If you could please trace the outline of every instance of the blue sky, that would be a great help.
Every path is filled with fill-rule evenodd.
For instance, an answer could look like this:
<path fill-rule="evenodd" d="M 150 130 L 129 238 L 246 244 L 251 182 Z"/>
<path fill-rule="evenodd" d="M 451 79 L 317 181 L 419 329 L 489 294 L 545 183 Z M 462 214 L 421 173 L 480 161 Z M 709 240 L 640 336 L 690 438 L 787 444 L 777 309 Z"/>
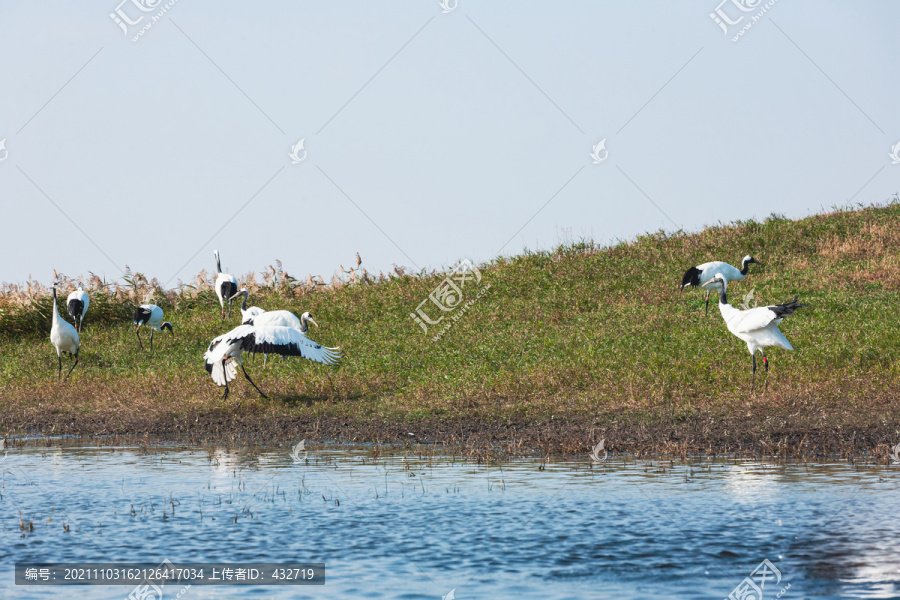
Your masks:
<path fill-rule="evenodd" d="M 796 218 L 840 204 L 882 202 L 900 189 L 900 168 L 888 155 L 900 139 L 900 84 L 895 63 L 900 4 L 777 1 L 735 42 L 730 38 L 768 4 L 754 0 L 711 2 L 479 2 L 460 0 L 445 14 L 439 2 L 202 2 L 178 0 L 135 43 L 131 38 L 167 4 L 143 0 L 154 9 L 143 13 L 139 0 L 29 3 L 0 0 L 0 139 L 6 139 L 0 160 L 0 190 L 6 226 L 0 240 L 0 281 L 19 282 L 30 276 L 48 284 L 53 267 L 73 277 L 93 271 L 114 280 L 127 265 L 172 285 L 214 265 L 212 249 L 219 248 L 226 270 L 239 275 L 280 260 L 291 275 L 330 274 L 360 251 L 369 272 L 390 271 L 392 264 L 441 269 L 464 257 L 479 261 L 584 236 L 606 243 L 662 228 L 695 230 L 712 223 L 782 214 Z M 708 15 L 718 9 L 736 24 L 725 34 Z M 109 16 L 117 9 L 134 22 L 126 35 Z M 598 165 L 590 157 L 592 146 L 604 138 L 608 156 Z M 294 165 L 288 153 L 303 138 L 306 159 Z M 734 248 L 733 261 L 749 251 L 764 258 L 765 249 Z"/>

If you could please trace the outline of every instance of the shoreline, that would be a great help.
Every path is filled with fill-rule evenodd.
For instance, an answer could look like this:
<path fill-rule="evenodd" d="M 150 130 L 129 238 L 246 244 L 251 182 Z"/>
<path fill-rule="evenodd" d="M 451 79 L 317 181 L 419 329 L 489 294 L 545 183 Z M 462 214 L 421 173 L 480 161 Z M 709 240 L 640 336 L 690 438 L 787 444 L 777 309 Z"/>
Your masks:
<path fill-rule="evenodd" d="M 897 428 L 886 422 L 854 425 L 804 425 L 798 422 L 769 426 L 759 417 L 713 418 L 708 414 L 674 423 L 646 423 L 635 417 L 595 423 L 572 416 L 539 421 L 513 418 L 490 420 L 486 418 L 427 418 L 416 421 L 331 415 L 260 414 L 251 410 L 234 412 L 224 409 L 197 413 L 185 412 L 177 419 L 168 414 L 126 413 L 67 415 L 34 415 L 18 419 L 4 418 L 2 428 L 11 448 L 25 438 L 40 439 L 90 440 L 99 437 L 153 444 L 151 440 L 196 444 L 254 445 L 268 447 L 284 446 L 286 451 L 303 438 L 309 443 L 343 443 L 439 450 L 444 454 L 503 460 L 517 457 L 586 456 L 595 443 L 604 438 L 610 455 L 642 457 L 689 457 L 726 455 L 743 458 L 762 458 L 819 461 L 863 458 L 890 465 L 890 449 L 898 443 Z"/>

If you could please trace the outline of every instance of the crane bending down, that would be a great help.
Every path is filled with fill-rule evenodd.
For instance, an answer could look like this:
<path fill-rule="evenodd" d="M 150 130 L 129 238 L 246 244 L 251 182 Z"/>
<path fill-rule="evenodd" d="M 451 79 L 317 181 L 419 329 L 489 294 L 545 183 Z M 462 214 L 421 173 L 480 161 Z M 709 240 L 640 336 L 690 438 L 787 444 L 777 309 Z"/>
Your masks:
<path fill-rule="evenodd" d="M 57 350 L 59 367 L 58 372 L 58 380 L 61 379 L 61 372 L 62 368 L 61 355 L 64 352 L 70 353 L 74 357 L 74 361 L 67 375 L 67 380 L 78 363 L 78 356 L 80 345 L 80 341 L 78 332 L 74 326 L 60 317 L 57 306 L 57 293 L 55 284 L 52 289 L 53 293 L 53 302 L 52 323 L 50 335 L 51 342 Z"/>
<path fill-rule="evenodd" d="M 89 295 L 84 291 L 82 287 L 78 287 L 77 290 L 70 293 L 67 298 L 67 312 L 72 317 L 75 322 L 76 331 L 81 331 L 82 321 L 89 307 L 90 301 Z"/>
<path fill-rule="evenodd" d="M 232 275 L 222 272 L 218 250 L 214 250 L 214 255 L 216 259 L 217 276 L 215 284 L 215 290 L 219 300 L 222 311 L 222 320 L 224 321 L 226 317 L 225 306 L 225 302 L 228 302 L 228 317 L 230 320 L 232 303 L 233 298 L 238 292 L 237 279 Z"/>
<path fill-rule="evenodd" d="M 139 306 L 136 310 L 133 317 L 133 324 L 137 325 L 136 332 L 142 351 L 143 347 L 139 332 L 142 325 L 147 325 L 150 329 L 150 349 L 152 352 L 152 343 L 154 330 L 168 330 L 174 337 L 174 331 L 172 323 L 168 322 L 163 322 L 164 312 L 159 306 L 151 304 Z"/>
<path fill-rule="evenodd" d="M 249 292 L 246 288 L 242 288 L 235 295 L 230 297 L 229 301 L 233 300 L 238 296 L 244 296 L 240 307 L 242 318 L 242 324 L 246 324 L 249 320 L 255 316 L 266 312 L 265 310 L 257 306 L 246 307 L 249 296 Z"/>
<path fill-rule="evenodd" d="M 299 330 L 305 334 L 308 330 L 308 322 L 318 326 L 314 320 L 310 312 L 304 312 L 299 319 L 292 311 L 282 310 L 277 310 L 275 311 L 265 311 L 259 315 L 253 316 L 245 320 L 244 324 L 249 324 L 257 326 L 272 326 L 291 327 Z"/>
<path fill-rule="evenodd" d="M 792 345 L 779 329 L 780 323 L 797 309 L 805 305 L 799 304 L 797 295 L 790 303 L 753 308 L 748 310 L 739 310 L 730 305 L 727 300 L 727 280 L 723 274 L 716 274 L 705 286 L 719 285 L 719 308 L 728 329 L 731 333 L 746 343 L 752 359 L 751 394 L 754 386 L 756 369 L 755 351 L 759 350 L 762 354 L 766 372 L 768 373 L 768 360 L 765 354 L 765 348 L 774 346 L 793 351 Z M 765 384 L 767 389 L 768 377 Z"/>
<path fill-rule="evenodd" d="M 761 264 L 756 259 L 748 255 L 743 258 L 740 270 L 730 264 L 720 261 L 714 261 L 705 263 L 689 268 L 685 273 L 682 280 L 682 290 L 686 287 L 703 287 L 714 278 L 717 274 L 721 274 L 726 281 L 737 281 L 743 279 L 748 273 L 749 263 Z M 716 284 L 707 289 L 705 310 L 707 315 L 711 288 L 718 290 L 722 287 Z"/>
<path fill-rule="evenodd" d="M 297 329 L 286 327 L 241 325 L 214 339 L 204 355 L 206 369 L 216 384 L 226 388 L 221 400 L 227 399 L 229 392 L 228 382 L 235 379 L 237 371 L 235 364 L 239 365 L 245 377 L 263 398 L 268 398 L 250 378 L 243 365 L 242 356 L 243 352 L 254 353 L 259 352 L 279 354 L 283 356 L 300 356 L 309 360 L 334 366 L 343 357 L 339 348 L 328 348 L 314 342 Z"/>

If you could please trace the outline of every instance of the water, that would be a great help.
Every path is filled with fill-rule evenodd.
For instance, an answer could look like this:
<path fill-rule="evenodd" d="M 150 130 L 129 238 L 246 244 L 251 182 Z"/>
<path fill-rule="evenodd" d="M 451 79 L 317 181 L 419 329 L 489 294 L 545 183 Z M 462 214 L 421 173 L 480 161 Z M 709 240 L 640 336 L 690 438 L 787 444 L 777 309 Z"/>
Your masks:
<path fill-rule="evenodd" d="M 11 570 L 17 561 L 233 562 L 325 562 L 327 571 L 325 587 L 256 587 L 192 586 L 181 598 L 441 598 L 455 588 L 454 598 L 724 598 L 766 558 L 780 571 L 781 581 L 767 580 L 763 598 L 838 598 L 900 598 L 900 467 L 695 460 L 688 465 L 615 458 L 593 468 L 580 459 L 545 463 L 529 459 L 485 467 L 453 457 L 422 458 L 388 449 L 373 462 L 373 448 L 316 447 L 297 465 L 286 450 L 231 452 L 221 448 L 186 448 L 173 445 L 147 448 L 31 447 L 12 449 L 0 464 L 3 474 L 0 514 L 0 598 L 90 597 L 124 599 L 134 586 L 15 587 Z M 19 519 L 34 523 L 34 531 L 20 529 Z M 173 598 L 180 588 L 166 588 L 166 598 Z"/>

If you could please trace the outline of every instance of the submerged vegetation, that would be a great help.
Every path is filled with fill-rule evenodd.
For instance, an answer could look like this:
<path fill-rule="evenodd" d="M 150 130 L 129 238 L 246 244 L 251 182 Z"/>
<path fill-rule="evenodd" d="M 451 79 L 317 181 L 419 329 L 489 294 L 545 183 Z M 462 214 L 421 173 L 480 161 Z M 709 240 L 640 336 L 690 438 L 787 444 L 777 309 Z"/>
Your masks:
<path fill-rule="evenodd" d="M 226 403 L 204 370 L 202 355 L 210 339 L 239 324 L 238 298 L 231 321 L 223 325 L 208 273 L 173 290 L 130 270 L 123 284 L 61 278 L 61 298 L 80 281 L 91 294 L 78 367 L 68 383 L 56 383 L 56 354 L 48 339 L 52 301 L 46 289 L 33 282 L 23 286 L 4 284 L 0 297 L 0 433 L 229 435 L 235 437 L 333 438 L 383 442 L 410 440 L 505 449 L 510 452 L 586 452 L 603 437 L 609 451 L 737 451 L 762 454 L 885 453 L 900 437 L 900 206 L 896 201 L 885 206 L 833 212 L 796 221 L 778 217 L 711 227 L 697 234 L 656 233 L 606 248 L 584 241 L 479 265 L 481 280 L 455 292 L 444 283 L 447 273 L 412 273 L 398 268 L 389 276 L 374 277 L 360 269 L 343 270 L 326 286 L 320 277 L 297 280 L 273 266 L 259 279 L 251 273 L 238 279 L 250 292 L 250 305 L 312 313 L 320 326 L 309 337 L 326 346 L 340 346 L 347 357 L 337 368 L 271 356 L 264 370 L 261 357 L 249 359 L 248 372 L 271 399 L 264 400 L 239 376 Z M 749 252 L 765 265 L 729 287 L 732 305 L 746 297 L 763 306 L 799 297 L 804 306 L 780 327 L 797 350 L 771 350 L 768 393 L 750 396 L 750 359 L 745 345 L 728 333 L 716 308 L 703 316 L 703 291 L 678 289 L 685 268 L 713 258 L 736 263 Z M 158 303 L 176 327 L 176 337 L 160 337 L 152 353 L 140 351 L 130 319 L 136 304 Z M 439 325 L 421 324 L 411 316 L 419 306 L 434 320 L 442 313 L 428 297 L 438 287 L 437 300 L 454 307 Z"/>

